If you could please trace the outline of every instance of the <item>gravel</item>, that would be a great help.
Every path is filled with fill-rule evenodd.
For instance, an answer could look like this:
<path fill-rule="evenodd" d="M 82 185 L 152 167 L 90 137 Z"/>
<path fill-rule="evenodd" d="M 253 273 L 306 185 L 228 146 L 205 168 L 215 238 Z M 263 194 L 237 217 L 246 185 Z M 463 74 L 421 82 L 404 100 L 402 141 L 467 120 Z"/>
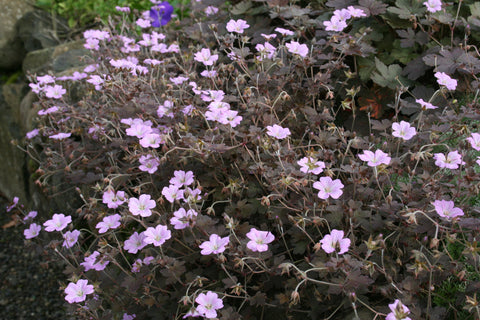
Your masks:
<path fill-rule="evenodd" d="M 5 209 L 8 204 L 4 201 L 0 201 L 0 316 L 0 320 L 30 320 L 67 319 L 66 304 L 63 293 L 60 287 L 60 281 L 65 283 L 66 279 L 63 273 L 63 267 L 56 262 L 50 261 L 41 247 L 33 241 L 26 241 L 22 233 L 26 226 L 22 224 L 4 228 L 12 219 L 12 212 L 7 213 Z"/>

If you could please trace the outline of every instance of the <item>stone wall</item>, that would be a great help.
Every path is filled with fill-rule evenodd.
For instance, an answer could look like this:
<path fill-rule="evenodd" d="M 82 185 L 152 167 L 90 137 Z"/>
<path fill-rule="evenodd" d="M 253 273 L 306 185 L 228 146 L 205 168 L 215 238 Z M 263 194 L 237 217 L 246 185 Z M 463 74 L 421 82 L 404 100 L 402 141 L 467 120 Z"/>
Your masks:
<path fill-rule="evenodd" d="M 31 178 L 33 167 L 31 161 L 20 147 L 24 146 L 26 133 L 34 128 L 37 110 L 33 109 L 33 104 L 36 100 L 36 95 L 31 92 L 25 75 L 43 75 L 48 73 L 58 75 L 70 74 L 79 67 L 85 64 L 83 57 L 90 52 L 83 48 L 83 41 L 71 41 L 61 40 L 69 32 L 65 21 L 58 19 L 54 21 L 48 13 L 35 9 L 29 5 L 30 1 L 22 0 L 0 0 L 2 11 L 0 11 L 0 76 L 3 76 L 0 85 L 0 195 L 10 200 L 16 196 L 20 198 L 21 202 L 31 208 L 48 211 L 53 210 L 69 210 L 68 201 L 55 201 L 42 194 Z M 17 80 L 7 82 L 8 75 L 20 75 Z"/>

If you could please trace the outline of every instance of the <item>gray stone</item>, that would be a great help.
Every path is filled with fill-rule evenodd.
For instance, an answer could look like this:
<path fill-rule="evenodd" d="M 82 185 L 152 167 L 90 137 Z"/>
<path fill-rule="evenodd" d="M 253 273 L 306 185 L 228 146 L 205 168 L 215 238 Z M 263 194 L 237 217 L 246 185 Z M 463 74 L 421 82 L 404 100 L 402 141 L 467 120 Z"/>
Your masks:
<path fill-rule="evenodd" d="M 28 193 L 25 181 L 26 161 L 26 154 L 11 142 L 16 142 L 17 144 L 21 141 L 23 132 L 17 121 L 19 116 L 18 111 L 24 86 L 24 84 L 1 85 L 0 90 L 0 147 L 2 154 L 0 164 L 0 192 L 11 200 L 15 195 L 24 200 L 28 198 Z"/>
<path fill-rule="evenodd" d="M 29 52 L 55 46 L 59 44 L 61 38 L 65 37 L 69 30 L 65 19 L 53 18 L 52 15 L 42 10 L 35 10 L 26 13 L 21 19 L 17 21 L 17 31 L 18 37 L 22 40 L 25 51 Z"/>
<path fill-rule="evenodd" d="M 86 65 L 91 63 L 91 59 L 86 58 L 91 56 L 90 51 L 83 47 L 84 41 L 80 40 L 78 41 L 70 42 L 54 47 L 33 51 L 28 53 L 23 62 L 23 70 L 25 74 L 33 74 L 42 75 L 48 73 L 48 71 L 52 71 L 55 73 L 59 73 L 74 67 Z"/>
<path fill-rule="evenodd" d="M 17 36 L 16 27 L 15 27 L 18 20 L 27 12 L 31 11 L 33 9 L 28 0 L 0 0 L 0 8 L 2 8 L 0 12 L 0 69 L 14 69 L 20 66 L 25 53 L 21 39 Z"/>

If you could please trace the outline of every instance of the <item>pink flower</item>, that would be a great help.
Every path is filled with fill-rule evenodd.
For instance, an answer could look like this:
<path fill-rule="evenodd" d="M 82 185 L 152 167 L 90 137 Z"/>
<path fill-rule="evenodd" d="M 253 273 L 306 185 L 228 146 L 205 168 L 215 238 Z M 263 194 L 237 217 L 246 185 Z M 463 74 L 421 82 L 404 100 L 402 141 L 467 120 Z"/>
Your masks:
<path fill-rule="evenodd" d="M 184 190 L 180 190 L 179 186 L 171 185 L 167 187 L 164 187 L 162 190 L 162 195 L 164 195 L 168 202 L 169 201 L 171 203 L 175 202 L 175 200 L 180 200 L 185 198 L 183 196 Z"/>
<path fill-rule="evenodd" d="M 104 233 L 108 231 L 110 229 L 115 229 L 121 225 L 120 221 L 121 217 L 118 213 L 113 215 L 104 217 L 102 221 L 97 224 L 95 227 L 99 229 L 99 233 Z"/>
<path fill-rule="evenodd" d="M 241 34 L 245 31 L 244 30 L 250 27 L 245 20 L 240 19 L 236 21 L 232 19 L 227 23 L 226 28 L 228 32 L 233 32 Z"/>
<path fill-rule="evenodd" d="M 160 163 L 158 158 L 148 154 L 148 155 L 140 157 L 139 161 L 141 165 L 139 167 L 140 170 L 152 174 L 157 171 L 158 167 Z"/>
<path fill-rule="evenodd" d="M 129 136 L 134 136 L 138 138 L 142 138 L 146 135 L 152 133 L 153 130 L 152 130 L 151 126 L 146 124 L 142 122 L 140 123 L 132 123 L 131 127 L 127 129 L 126 130 L 126 134 Z"/>
<path fill-rule="evenodd" d="M 30 239 L 34 238 L 38 236 L 40 231 L 41 231 L 41 226 L 36 224 L 37 223 L 32 223 L 29 227 L 29 228 L 24 230 L 24 235 L 26 239 Z"/>
<path fill-rule="evenodd" d="M 347 23 L 342 19 L 338 16 L 334 15 L 335 16 L 332 16 L 330 21 L 324 21 L 323 24 L 325 26 L 325 30 L 328 31 L 340 32 L 344 30 L 347 26 Z"/>
<path fill-rule="evenodd" d="M 223 308 L 223 301 L 218 297 L 217 293 L 211 292 L 213 291 L 208 291 L 206 294 L 202 293 L 196 297 L 195 302 L 198 303 L 196 310 L 202 316 L 209 319 L 218 317 L 216 310 Z"/>
<path fill-rule="evenodd" d="M 65 298 L 69 303 L 75 303 L 85 301 L 87 293 L 88 294 L 94 293 L 94 289 L 93 285 L 89 285 L 87 280 L 80 279 L 75 283 L 72 282 L 66 287 L 65 292 L 67 294 Z"/>
<path fill-rule="evenodd" d="M 318 197 L 321 199 L 329 199 L 327 198 L 331 197 L 334 199 L 338 199 L 343 193 L 342 189 L 344 186 L 340 180 L 339 179 L 333 180 L 329 177 L 322 177 L 316 182 L 312 184 L 314 188 L 319 190 Z"/>
<path fill-rule="evenodd" d="M 444 218 L 449 219 L 464 215 L 464 213 L 462 209 L 457 207 L 454 207 L 454 203 L 453 201 L 441 200 L 437 200 L 432 203 L 438 215 Z"/>
<path fill-rule="evenodd" d="M 55 82 L 55 78 L 53 76 L 46 74 L 48 75 L 41 76 L 37 76 L 37 81 L 39 85 L 54 83 Z"/>
<path fill-rule="evenodd" d="M 162 225 L 158 225 L 154 228 L 152 227 L 148 227 L 145 232 L 144 231 L 145 237 L 144 242 L 148 244 L 152 244 L 155 246 L 161 246 L 167 240 L 171 238 L 171 232 L 166 226 Z"/>
<path fill-rule="evenodd" d="M 260 54 L 260 55 L 258 58 L 259 61 L 263 61 L 265 59 L 273 59 L 275 55 L 276 51 L 276 49 L 274 46 L 267 42 L 263 43 L 265 44 L 257 44 L 255 48 Z"/>
<path fill-rule="evenodd" d="M 80 236 L 80 231 L 78 230 L 74 230 L 72 231 L 68 231 L 63 235 L 64 241 L 62 245 L 67 248 L 71 248 L 78 240 L 79 234 Z"/>
<path fill-rule="evenodd" d="M 181 76 L 177 76 L 179 77 L 173 77 L 169 78 L 170 81 L 176 85 L 180 85 L 186 81 L 190 79 L 189 78 Z M 173 102 L 172 105 L 173 107 Z"/>
<path fill-rule="evenodd" d="M 424 4 L 427 8 L 427 12 L 428 11 L 432 13 L 436 12 L 441 10 L 442 6 L 442 2 L 439 0 L 428 0 L 425 2 L 423 2 L 423 6 Z"/>
<path fill-rule="evenodd" d="M 245 235 L 251 240 L 247 243 L 247 247 L 251 250 L 255 252 L 264 252 L 268 250 L 268 243 L 271 243 L 275 238 L 273 234 L 271 232 L 267 231 L 260 231 L 254 228 L 251 228 L 249 232 Z"/>
<path fill-rule="evenodd" d="M 322 249 L 327 253 L 332 253 L 338 250 L 338 254 L 343 254 L 348 251 L 351 241 L 349 238 L 344 238 L 344 231 L 340 230 L 333 229 L 330 234 L 324 236 L 324 238 L 320 242 Z"/>
<path fill-rule="evenodd" d="M 59 107 L 55 106 L 48 108 L 44 110 L 43 109 L 38 111 L 38 115 L 43 115 L 41 116 L 46 115 L 52 113 L 53 113 L 59 110 Z"/>
<path fill-rule="evenodd" d="M 480 151 L 480 134 L 478 133 L 472 133 L 470 137 L 467 138 L 467 141 L 469 141 L 472 147 L 473 148 L 478 151 Z"/>
<path fill-rule="evenodd" d="M 39 129 L 33 129 L 33 130 L 26 133 L 26 137 L 27 139 L 31 139 L 38 135 L 39 133 Z"/>
<path fill-rule="evenodd" d="M 112 189 L 108 189 L 103 195 L 102 200 L 104 204 L 107 204 L 108 208 L 114 209 L 117 208 L 126 201 L 125 195 L 125 191 L 118 191 L 116 194 Z"/>
<path fill-rule="evenodd" d="M 399 123 L 396 122 L 392 124 L 392 128 L 393 130 L 392 135 L 395 137 L 401 138 L 404 140 L 408 140 L 412 138 L 412 137 L 416 135 L 416 131 L 415 127 L 412 127 L 409 122 L 403 121 Z"/>
<path fill-rule="evenodd" d="M 25 216 L 23 220 L 26 221 L 30 219 L 34 219 L 37 216 L 38 212 L 36 211 L 31 211 L 26 215 L 28 216 Z"/>
<path fill-rule="evenodd" d="M 306 173 L 311 173 L 317 175 L 321 173 L 325 167 L 325 163 L 322 161 L 318 161 L 315 159 L 311 157 L 305 157 L 298 161 L 297 160 L 297 164 L 301 166 L 300 171 Z"/>
<path fill-rule="evenodd" d="M 359 158 L 364 161 L 368 161 L 367 164 L 369 166 L 374 167 L 378 166 L 382 164 L 388 165 L 390 163 L 391 159 L 387 154 L 380 150 L 376 150 L 374 154 L 373 152 L 368 150 L 364 150 L 364 153 L 358 155 Z"/>
<path fill-rule="evenodd" d="M 85 261 L 79 264 L 85 268 L 85 272 L 90 270 L 92 269 L 97 271 L 101 271 L 104 270 L 109 263 L 111 261 L 105 260 L 103 256 L 97 262 L 97 257 L 101 254 L 97 251 L 94 251 L 93 253 L 88 256 L 85 256 L 84 260 Z"/>
<path fill-rule="evenodd" d="M 128 202 L 129 210 L 134 216 L 139 215 L 142 217 L 147 217 L 152 215 L 152 213 L 151 209 L 155 208 L 157 203 L 153 200 L 152 200 L 150 195 L 146 194 L 142 194 L 138 199 L 133 197 L 129 199 L 129 204 Z"/>
<path fill-rule="evenodd" d="M 130 9 L 129 7 L 125 7 L 115 6 L 115 9 L 120 12 L 129 13 L 130 13 Z"/>
<path fill-rule="evenodd" d="M 187 212 L 184 208 L 180 208 L 180 209 L 176 211 L 172 214 L 175 216 L 170 219 L 170 223 L 174 226 L 174 229 L 178 229 L 177 230 L 186 228 L 190 225 L 190 221 L 194 219 L 198 214 L 195 210 L 191 209 L 190 208 Z"/>
<path fill-rule="evenodd" d="M 145 236 L 144 232 L 138 234 L 138 232 L 134 232 L 124 243 L 124 249 L 128 251 L 130 253 L 135 254 L 140 250 L 144 248 L 147 244 L 145 241 Z"/>
<path fill-rule="evenodd" d="M 224 252 L 226 246 L 229 242 L 229 237 L 226 237 L 222 238 L 216 234 L 211 234 L 208 241 L 203 242 L 199 247 L 202 249 L 201 254 L 204 255 L 216 254 Z"/>
<path fill-rule="evenodd" d="M 142 28 L 146 28 L 151 27 L 151 21 L 149 20 L 144 19 L 140 18 L 136 20 L 136 24 L 140 27 Z"/>
<path fill-rule="evenodd" d="M 205 8 L 204 11 L 207 16 L 212 15 L 217 13 L 219 9 L 217 7 L 211 6 L 209 6 Z"/>
<path fill-rule="evenodd" d="M 56 85 L 52 86 L 45 86 L 44 91 L 47 98 L 50 98 L 59 99 L 66 93 L 66 89 L 65 89 L 60 85 Z"/>
<path fill-rule="evenodd" d="M 10 212 L 13 208 L 15 208 L 18 203 L 19 199 L 18 197 L 14 197 L 11 205 L 7 206 L 6 211 L 6 212 Z"/>
<path fill-rule="evenodd" d="M 297 54 L 302 57 L 305 58 L 308 54 L 309 51 L 307 46 L 304 44 L 300 44 L 300 43 L 295 41 L 291 41 L 291 42 L 285 44 L 285 45 L 290 53 Z"/>
<path fill-rule="evenodd" d="M 194 183 L 194 175 L 192 171 L 188 171 L 186 172 L 182 170 L 177 170 L 175 171 L 174 172 L 174 177 L 170 179 L 169 183 L 176 186 L 180 188 L 184 186 L 188 186 Z"/>
<path fill-rule="evenodd" d="M 208 48 L 204 48 L 199 51 L 200 52 L 195 53 L 194 58 L 194 60 L 202 63 L 206 66 L 210 66 L 214 64 L 214 62 L 218 60 L 218 55 L 212 55 L 209 49 Z"/>
<path fill-rule="evenodd" d="M 366 14 L 364 10 L 360 9 L 358 9 L 352 6 L 348 6 L 347 9 L 352 17 L 366 17 Z"/>
<path fill-rule="evenodd" d="M 45 230 L 48 232 L 57 231 L 61 231 L 72 221 L 71 216 L 66 216 L 63 214 L 54 214 L 50 220 L 46 221 L 43 225 L 45 226 Z"/>
<path fill-rule="evenodd" d="M 55 140 L 60 140 L 65 139 L 71 136 L 71 133 L 59 133 L 55 134 L 48 137 Z"/>
<path fill-rule="evenodd" d="M 443 72 L 437 72 L 434 74 L 437 79 L 438 84 L 447 87 L 447 89 L 451 90 L 455 90 L 457 85 L 457 80 L 453 79 L 445 73 Z"/>
<path fill-rule="evenodd" d="M 284 128 L 276 124 L 272 125 L 274 126 L 268 126 L 266 127 L 268 135 L 278 139 L 283 139 L 292 134 L 291 133 L 289 129 L 290 128 Z"/>
<path fill-rule="evenodd" d="M 199 74 L 203 77 L 208 78 L 213 78 L 217 76 L 217 71 L 215 70 L 204 70 Z"/>
<path fill-rule="evenodd" d="M 411 320 L 411 318 L 406 316 L 410 313 L 409 308 L 408 308 L 402 304 L 400 300 L 396 299 L 393 304 L 389 304 L 389 307 L 391 311 L 384 320 Z"/>
<path fill-rule="evenodd" d="M 434 154 L 435 164 L 436 165 L 440 168 L 455 169 L 459 168 L 460 165 L 464 165 L 465 163 L 462 159 L 461 155 L 456 151 L 450 151 L 446 157 L 443 153 L 438 153 Z"/>
<path fill-rule="evenodd" d="M 285 36 L 289 36 L 294 35 L 294 32 L 290 30 L 278 27 L 274 29 L 274 31 L 279 33 Z"/>
<path fill-rule="evenodd" d="M 435 109 L 439 107 L 435 106 L 432 104 L 428 102 L 426 102 L 422 99 L 416 99 L 416 102 L 420 104 L 422 108 L 422 110 L 433 109 Z"/>
<path fill-rule="evenodd" d="M 165 142 L 160 134 L 154 133 L 149 133 L 145 135 L 139 142 L 142 147 L 146 148 L 150 147 L 151 148 L 159 148 L 161 143 L 162 144 Z"/>

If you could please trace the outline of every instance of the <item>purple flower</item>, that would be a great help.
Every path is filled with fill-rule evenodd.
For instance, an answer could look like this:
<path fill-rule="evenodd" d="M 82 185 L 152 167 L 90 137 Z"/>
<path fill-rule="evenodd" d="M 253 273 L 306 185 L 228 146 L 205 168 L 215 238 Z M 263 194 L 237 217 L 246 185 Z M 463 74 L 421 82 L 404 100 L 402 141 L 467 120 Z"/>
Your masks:
<path fill-rule="evenodd" d="M 198 303 L 196 310 L 202 316 L 209 319 L 218 317 L 216 310 L 223 308 L 223 301 L 218 297 L 217 293 L 212 292 L 211 290 L 206 293 L 201 293 L 196 297 L 195 302 Z"/>
<path fill-rule="evenodd" d="M 24 235 L 26 239 L 31 239 L 38 236 L 40 231 L 41 231 L 41 226 L 36 224 L 37 223 L 32 223 L 29 227 L 29 228 L 24 230 Z"/>
<path fill-rule="evenodd" d="M 102 256 L 97 262 L 97 257 L 101 254 L 97 251 L 94 251 L 93 253 L 88 256 L 84 257 L 84 262 L 80 263 L 85 269 L 85 271 L 88 271 L 92 269 L 97 271 L 101 271 L 105 269 L 105 268 L 109 263 L 111 261 L 105 260 Z"/>
<path fill-rule="evenodd" d="M 79 234 L 80 236 L 80 231 L 78 230 L 74 230 L 72 231 L 68 231 L 63 235 L 64 241 L 62 245 L 67 248 L 71 248 L 78 240 Z"/>
<path fill-rule="evenodd" d="M 155 246 L 161 246 L 167 240 L 171 238 L 171 232 L 172 231 L 168 230 L 167 226 L 162 225 L 158 225 L 154 228 L 152 227 L 146 228 L 148 229 L 144 232 L 145 236 L 144 242 L 148 244 L 152 244 Z"/>
<path fill-rule="evenodd" d="M 172 14 L 174 9 L 167 1 L 165 1 L 161 3 L 156 5 L 151 8 L 149 14 L 150 14 L 150 18 L 153 20 L 152 25 L 154 27 L 158 27 L 166 25 L 171 19 Z"/>
<path fill-rule="evenodd" d="M 87 280 L 80 279 L 75 283 L 71 282 L 66 288 L 65 291 L 66 295 L 65 299 L 70 303 L 75 303 L 85 301 L 87 293 L 88 294 L 94 293 L 94 289 L 93 285 L 89 285 Z"/>
<path fill-rule="evenodd" d="M 45 230 L 48 232 L 57 231 L 61 231 L 72 221 L 71 216 L 66 216 L 63 214 L 54 214 L 50 220 L 46 221 L 43 225 L 45 226 Z"/>
<path fill-rule="evenodd" d="M 409 122 L 403 121 L 399 123 L 396 122 L 392 124 L 392 128 L 393 130 L 392 135 L 395 137 L 401 138 L 404 140 L 408 140 L 412 138 L 412 137 L 416 135 L 416 131 L 415 127 L 412 127 Z"/>
<path fill-rule="evenodd" d="M 124 243 L 124 249 L 128 251 L 130 253 L 135 254 L 140 250 L 144 248 L 147 244 L 145 241 L 146 236 L 145 236 L 144 232 L 138 234 L 138 232 L 134 232 Z"/>
<path fill-rule="evenodd" d="M 290 128 L 284 128 L 276 124 L 272 125 L 274 126 L 268 126 L 266 127 L 267 131 L 267 134 L 272 137 L 279 139 L 283 139 L 292 134 L 291 133 L 289 129 Z"/>
<path fill-rule="evenodd" d="M 436 165 L 440 168 L 455 169 L 459 168 L 460 165 L 464 165 L 465 163 L 462 159 L 461 155 L 456 151 L 450 151 L 446 157 L 443 153 L 438 153 L 434 154 L 435 164 Z"/>
<path fill-rule="evenodd" d="M 327 198 L 331 197 L 334 199 L 338 199 L 343 193 L 342 189 L 344 186 L 340 180 L 339 179 L 333 180 L 329 177 L 322 177 L 316 182 L 312 184 L 314 188 L 319 190 L 318 195 L 319 199 L 329 199 Z"/>
<path fill-rule="evenodd" d="M 228 32 L 233 32 L 241 34 L 245 31 L 244 30 L 250 27 L 246 21 L 241 19 L 237 20 L 236 21 L 232 19 L 227 23 L 226 28 Z"/>
<path fill-rule="evenodd" d="M 271 232 L 267 231 L 260 231 L 255 228 L 251 228 L 249 232 L 245 235 L 251 240 L 247 243 L 247 247 L 251 250 L 255 252 L 264 252 L 268 250 L 268 243 L 271 243 L 275 238 L 273 234 Z"/>
<path fill-rule="evenodd" d="M 222 238 L 216 234 L 211 234 L 208 241 L 203 242 L 199 247 L 202 249 L 201 254 L 204 255 L 216 254 L 224 252 L 226 246 L 229 242 L 229 237 L 226 237 Z"/>
<path fill-rule="evenodd" d="M 378 166 L 382 164 L 388 165 L 390 163 L 391 159 L 387 154 L 380 150 L 376 150 L 374 154 L 373 152 L 365 149 L 363 154 L 359 154 L 358 156 L 361 160 L 366 161 L 368 166 L 374 167 Z"/>
<path fill-rule="evenodd" d="M 447 87 L 447 89 L 451 90 L 455 90 L 457 85 L 457 80 L 453 79 L 445 73 L 443 72 L 437 72 L 434 74 L 437 79 L 438 84 Z"/>
<path fill-rule="evenodd" d="M 409 308 L 403 305 L 400 300 L 396 299 L 393 304 L 389 304 L 389 307 L 391 311 L 386 317 L 385 320 L 411 320 L 411 318 L 407 316 L 410 313 Z"/>
<path fill-rule="evenodd" d="M 324 236 L 324 238 L 320 242 L 322 249 L 327 253 L 332 253 L 338 250 L 338 254 L 343 254 L 348 251 L 351 241 L 349 238 L 344 238 L 344 231 L 340 230 L 333 229 L 330 234 Z"/>
<path fill-rule="evenodd" d="M 160 144 L 162 144 L 165 142 L 160 134 L 154 133 L 149 133 L 145 135 L 139 142 L 142 146 L 142 147 L 147 148 L 149 147 L 154 148 L 159 148 Z"/>
<path fill-rule="evenodd" d="M 133 215 L 139 215 L 142 217 L 147 217 L 152 215 L 152 213 L 151 209 L 155 208 L 156 204 L 155 200 L 152 200 L 150 195 L 146 194 L 142 194 L 138 199 L 133 197 L 129 199 L 129 204 L 128 202 L 129 210 Z"/>
<path fill-rule="evenodd" d="M 99 229 L 99 233 L 104 233 L 108 231 L 110 229 L 114 229 L 120 226 L 120 221 L 121 217 L 118 213 L 113 215 L 104 217 L 102 221 L 97 224 L 95 227 Z"/>
<path fill-rule="evenodd" d="M 432 203 L 433 207 L 434 206 L 437 213 L 440 216 L 447 219 L 451 219 L 459 216 L 463 216 L 464 214 L 463 210 L 461 208 L 455 207 L 454 208 L 454 203 L 453 201 L 441 200 L 437 200 Z"/>

